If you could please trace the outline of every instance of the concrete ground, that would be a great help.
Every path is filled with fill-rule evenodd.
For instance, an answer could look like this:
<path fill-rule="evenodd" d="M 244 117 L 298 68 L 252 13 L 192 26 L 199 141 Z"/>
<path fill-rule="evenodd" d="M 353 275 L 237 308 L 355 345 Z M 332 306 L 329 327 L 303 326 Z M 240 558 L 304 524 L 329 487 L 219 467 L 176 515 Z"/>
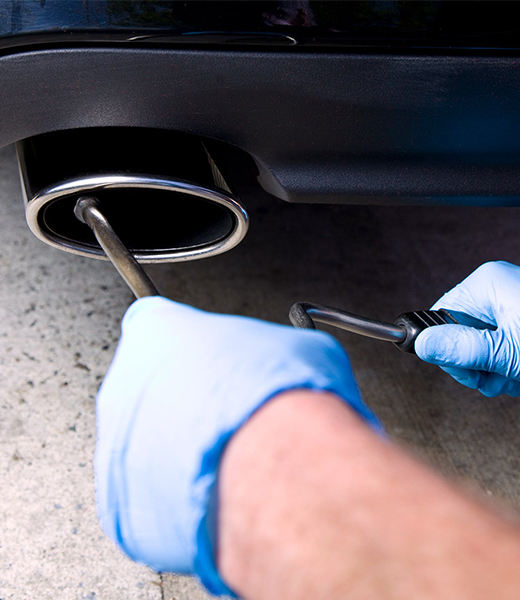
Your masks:
<path fill-rule="evenodd" d="M 13 149 L 0 150 L 0 522 L 0 599 L 121 600 L 202 600 L 205 596 L 190 579 L 159 575 L 124 558 L 102 534 L 95 517 L 92 459 L 95 445 L 95 395 L 118 342 L 120 319 L 133 297 L 109 264 L 64 254 L 37 241 L 25 224 Z M 247 168 L 237 186 L 252 217 L 251 233 L 239 247 L 226 255 L 190 264 L 149 267 L 149 271 L 163 294 L 210 310 L 238 313 L 286 323 L 288 310 L 293 301 L 305 299 L 337 306 L 381 319 L 393 320 L 401 311 L 425 308 L 482 262 L 499 258 L 520 263 L 519 212 L 514 209 L 472 208 L 408 208 L 286 205 L 253 188 Z M 520 507 L 520 402 L 509 398 L 487 399 L 457 384 L 439 370 L 397 350 L 391 345 L 336 331 L 349 354 L 366 402 L 379 414 L 391 436 L 450 476 Z"/>

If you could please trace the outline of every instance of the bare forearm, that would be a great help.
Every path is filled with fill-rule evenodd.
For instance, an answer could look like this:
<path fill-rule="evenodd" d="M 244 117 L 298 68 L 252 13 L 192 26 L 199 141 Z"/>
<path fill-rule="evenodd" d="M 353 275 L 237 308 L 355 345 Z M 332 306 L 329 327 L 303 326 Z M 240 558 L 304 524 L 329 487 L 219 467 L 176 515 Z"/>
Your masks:
<path fill-rule="evenodd" d="M 375 434 L 347 407 L 332 395 L 302 391 L 284 393 L 266 405 L 234 436 L 225 452 L 220 472 L 219 569 L 232 588 L 250 600 L 293 600 L 309 597 L 319 600 L 378 600 L 412 598 L 416 600 L 488 600 L 517 599 L 520 586 L 520 531 L 518 526 L 461 493 L 421 464 Z"/>

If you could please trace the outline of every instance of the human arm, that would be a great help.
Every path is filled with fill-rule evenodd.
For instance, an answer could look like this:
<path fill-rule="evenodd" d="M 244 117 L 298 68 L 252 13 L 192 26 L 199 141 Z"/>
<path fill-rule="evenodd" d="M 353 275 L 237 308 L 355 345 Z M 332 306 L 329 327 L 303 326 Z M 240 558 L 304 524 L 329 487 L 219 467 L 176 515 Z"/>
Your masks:
<path fill-rule="evenodd" d="M 98 395 L 97 405 L 98 437 L 95 463 L 98 513 L 103 529 L 130 557 L 159 571 L 197 573 L 206 587 L 215 594 L 229 591 L 214 568 L 213 550 L 217 536 L 214 505 L 218 464 L 227 442 L 252 414 L 276 395 L 291 389 L 302 388 L 332 392 L 355 410 L 376 430 L 381 431 L 377 420 L 362 401 L 346 355 L 336 340 L 321 332 L 302 330 L 241 317 L 208 313 L 158 297 L 141 299 L 131 306 L 123 321 L 121 339 L 113 362 Z"/>
<path fill-rule="evenodd" d="M 436 302 L 432 309 L 442 308 L 462 312 L 494 326 L 497 330 L 482 330 L 456 325 L 444 325 L 440 327 L 432 327 L 420 333 L 415 343 L 415 349 L 418 356 L 428 362 L 438 365 L 462 384 L 480 391 L 487 396 L 503 395 L 520 396 L 520 267 L 506 262 L 501 261 L 485 263 Z"/>
<path fill-rule="evenodd" d="M 301 583 L 324 586 L 320 593 L 344 592 L 347 585 L 363 599 L 384 583 L 389 588 L 377 600 L 392 599 L 393 589 L 425 585 L 455 577 L 461 566 L 451 555 L 459 553 L 499 574 L 507 587 L 512 556 L 518 565 L 516 527 L 464 497 L 382 438 L 377 421 L 361 401 L 346 355 L 332 338 L 318 332 L 297 330 L 244 318 L 209 314 L 156 297 L 136 302 L 125 317 L 121 343 L 98 397 L 98 441 L 96 457 L 96 478 L 99 516 L 106 533 L 132 558 L 161 571 L 196 572 L 211 591 L 222 594 L 232 588 L 253 600 L 273 597 L 261 596 L 263 573 L 272 573 L 269 582 L 283 593 L 301 592 Z M 264 539 L 256 535 L 270 532 L 278 554 L 263 546 Z M 467 583 L 468 567 L 461 570 L 461 585 Z M 488 548 L 501 560 L 497 569 Z M 487 532 L 491 537 L 488 546 L 482 543 Z M 307 538 L 290 538 L 303 531 Z M 350 575 L 346 580 L 337 579 L 343 572 Z M 306 553 L 294 556 L 295 548 Z"/>
<path fill-rule="evenodd" d="M 251 600 L 341 600 L 401 600 L 408 597 L 417 600 L 506 600 L 517 598 L 520 584 L 520 530 L 517 523 L 464 493 L 387 440 L 375 434 L 351 409 L 332 395 L 299 390 L 282 394 L 257 412 L 231 440 L 223 456 L 220 472 L 219 566 L 223 576 L 242 596 Z"/>

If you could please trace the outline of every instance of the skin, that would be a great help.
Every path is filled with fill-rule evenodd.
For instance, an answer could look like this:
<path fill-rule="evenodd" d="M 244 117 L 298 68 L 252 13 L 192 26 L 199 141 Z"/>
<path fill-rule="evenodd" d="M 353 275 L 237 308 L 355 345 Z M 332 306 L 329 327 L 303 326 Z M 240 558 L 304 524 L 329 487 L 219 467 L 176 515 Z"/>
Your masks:
<path fill-rule="evenodd" d="M 220 573 L 231 588 L 248 600 L 292 600 L 308 598 L 315 600 L 490 600 L 517 600 L 520 592 L 520 525 L 515 518 L 463 492 L 395 445 L 374 433 L 352 410 L 332 394 L 296 390 L 279 395 L 257 412 L 233 437 L 224 453 L 219 474 L 220 498 L 218 564 Z"/>

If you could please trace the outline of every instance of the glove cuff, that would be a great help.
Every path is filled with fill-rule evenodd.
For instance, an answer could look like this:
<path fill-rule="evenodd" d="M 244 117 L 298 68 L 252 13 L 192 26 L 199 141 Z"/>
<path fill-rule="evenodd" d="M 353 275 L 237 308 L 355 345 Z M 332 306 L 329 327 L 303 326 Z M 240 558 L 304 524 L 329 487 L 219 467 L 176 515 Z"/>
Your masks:
<path fill-rule="evenodd" d="M 217 534 L 217 525 L 216 521 L 218 512 L 218 497 L 217 484 L 215 483 L 210 493 L 210 498 L 206 514 L 199 525 L 197 532 L 197 553 L 194 560 L 194 568 L 195 572 L 203 586 L 212 594 L 218 596 L 227 596 L 233 598 L 238 598 L 237 594 L 230 589 L 224 582 L 219 573 L 215 562 Z"/>

